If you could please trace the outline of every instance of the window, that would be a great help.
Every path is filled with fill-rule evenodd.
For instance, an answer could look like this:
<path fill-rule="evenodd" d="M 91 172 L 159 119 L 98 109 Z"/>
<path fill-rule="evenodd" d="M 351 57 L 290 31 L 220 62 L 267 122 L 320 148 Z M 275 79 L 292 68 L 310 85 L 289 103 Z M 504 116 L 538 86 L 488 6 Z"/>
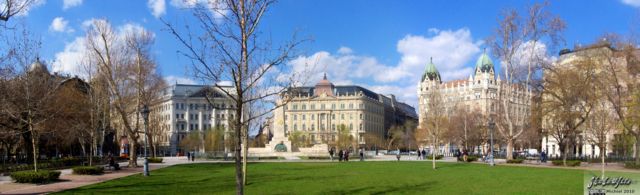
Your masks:
<path fill-rule="evenodd" d="M 305 131 L 306 131 L 306 125 L 304 124 L 302 124 L 302 130 Z"/>
<path fill-rule="evenodd" d="M 302 104 L 302 110 L 306 110 L 306 104 Z"/>
<path fill-rule="evenodd" d="M 334 104 L 332 104 L 331 108 L 334 109 L 336 109 L 336 105 Z"/>
<path fill-rule="evenodd" d="M 344 114 L 341 114 L 341 119 L 345 120 L 343 119 L 345 119 Z"/>
<path fill-rule="evenodd" d="M 352 130 L 353 129 L 353 125 L 352 122 L 349 126 L 349 130 Z"/>
<path fill-rule="evenodd" d="M 335 131 L 336 131 L 336 125 L 334 123 L 332 126 L 332 130 Z"/>
<path fill-rule="evenodd" d="M 296 131 L 298 130 L 297 125 L 298 124 L 294 124 L 294 128 L 293 126 L 295 132 Z"/>
<path fill-rule="evenodd" d="M 302 120 L 306 120 L 306 115 L 304 113 L 302 116 Z"/>
<path fill-rule="evenodd" d="M 332 114 L 332 119 L 335 120 L 335 114 Z"/>
<path fill-rule="evenodd" d="M 353 104 L 351 102 L 349 105 L 349 109 L 353 109 Z"/>
<path fill-rule="evenodd" d="M 297 110 L 298 109 L 298 105 L 296 104 L 293 105 L 293 110 Z"/>
<path fill-rule="evenodd" d="M 180 114 L 176 114 L 176 119 L 179 119 L 180 118 Z"/>
<path fill-rule="evenodd" d="M 293 120 L 297 120 L 297 115 L 294 114 L 293 116 Z"/>
<path fill-rule="evenodd" d="M 362 121 L 363 118 L 363 114 L 361 113 L 360 115 L 359 113 L 359 117 Z"/>
<path fill-rule="evenodd" d="M 324 110 L 325 108 L 325 104 L 321 104 L 321 109 Z"/>
<path fill-rule="evenodd" d="M 362 131 L 363 129 L 363 125 L 361 122 L 359 125 L 359 130 Z"/>
<path fill-rule="evenodd" d="M 360 103 L 358 108 L 360 109 L 364 109 L 364 105 L 361 103 Z"/>
<path fill-rule="evenodd" d="M 352 121 L 353 117 L 353 114 L 349 114 L 349 117 Z"/>
<path fill-rule="evenodd" d="M 311 104 L 310 107 L 311 110 L 315 110 L 315 104 Z"/>
<path fill-rule="evenodd" d="M 311 120 L 315 120 L 315 115 L 313 113 L 311 116 Z"/>
<path fill-rule="evenodd" d="M 313 123 L 311 126 L 311 131 L 314 131 L 315 129 L 315 125 Z"/>
<path fill-rule="evenodd" d="M 345 105 L 343 104 L 341 104 L 341 109 L 345 109 Z"/>

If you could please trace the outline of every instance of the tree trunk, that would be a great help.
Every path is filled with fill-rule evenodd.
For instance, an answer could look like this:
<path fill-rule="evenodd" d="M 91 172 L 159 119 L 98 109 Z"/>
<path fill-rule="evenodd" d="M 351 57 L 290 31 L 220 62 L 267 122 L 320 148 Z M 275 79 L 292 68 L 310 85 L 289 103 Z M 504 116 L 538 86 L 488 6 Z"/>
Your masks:
<path fill-rule="evenodd" d="M 245 135 L 243 137 L 243 165 L 242 169 L 243 173 L 243 185 L 246 186 L 247 182 L 247 170 L 248 152 L 248 136 L 246 133 L 248 133 L 249 132 L 245 132 Z"/>
<path fill-rule="evenodd" d="M 509 160 L 513 160 L 513 140 L 514 142 L 513 138 L 508 138 L 507 141 L 507 150 L 506 159 Z"/>
<path fill-rule="evenodd" d="M 569 150 L 569 144 L 564 144 L 563 151 L 565 151 L 561 154 L 563 157 L 563 166 L 567 166 L 567 165 L 566 161 Z"/>
<path fill-rule="evenodd" d="M 640 165 L 640 132 L 635 134 L 636 141 L 635 146 L 635 152 L 634 150 L 635 156 L 635 165 Z"/>
<path fill-rule="evenodd" d="M 437 139 L 436 141 L 433 145 L 432 158 L 432 169 L 435 170 L 436 168 L 435 159 L 436 159 L 435 157 L 437 149 Z"/>
<path fill-rule="evenodd" d="M 33 124 L 30 123 L 29 125 L 29 129 L 31 133 L 31 141 L 33 152 L 33 161 L 34 171 L 38 171 L 37 163 L 38 157 L 38 139 L 36 138 L 37 136 L 35 131 L 33 128 Z M 31 121 L 31 119 L 28 120 Z"/>
<path fill-rule="evenodd" d="M 601 162 L 601 166 L 602 178 L 606 177 L 605 176 L 605 152 L 606 154 L 605 148 L 601 146 L 600 148 Z"/>
<path fill-rule="evenodd" d="M 237 102 L 235 121 L 234 120 L 235 125 L 234 130 L 235 128 L 235 149 L 235 155 L 236 181 L 236 191 L 238 195 L 243 195 L 244 193 L 243 191 L 244 187 L 243 182 L 242 159 L 241 153 L 242 147 L 241 149 L 242 139 L 242 123 L 241 119 L 242 113 L 242 102 L 238 103 Z M 243 97 L 239 97 L 240 100 Z"/>
<path fill-rule="evenodd" d="M 135 168 L 136 166 L 137 168 L 137 149 L 138 143 L 137 145 L 137 140 L 131 140 L 130 143 L 129 154 L 130 152 L 129 161 L 129 167 Z"/>

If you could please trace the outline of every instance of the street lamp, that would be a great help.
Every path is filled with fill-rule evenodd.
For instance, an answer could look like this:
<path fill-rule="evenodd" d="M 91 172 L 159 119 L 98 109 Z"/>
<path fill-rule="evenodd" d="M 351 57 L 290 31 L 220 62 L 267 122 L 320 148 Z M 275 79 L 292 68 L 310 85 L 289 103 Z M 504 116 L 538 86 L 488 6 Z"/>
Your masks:
<path fill-rule="evenodd" d="M 490 132 L 490 150 L 491 152 L 489 165 L 492 166 L 496 165 L 495 164 L 494 162 L 493 141 L 493 129 L 495 128 L 495 124 L 492 117 L 490 117 L 489 120 L 488 125 Z"/>
<path fill-rule="evenodd" d="M 141 116 L 142 115 L 144 122 L 144 139 L 145 143 L 144 152 L 144 162 L 143 166 L 144 172 L 144 176 L 149 176 L 148 157 L 147 149 L 148 147 L 148 138 L 147 134 L 148 126 L 148 119 L 150 111 L 147 105 L 143 105 L 143 107 L 140 112 Z"/>

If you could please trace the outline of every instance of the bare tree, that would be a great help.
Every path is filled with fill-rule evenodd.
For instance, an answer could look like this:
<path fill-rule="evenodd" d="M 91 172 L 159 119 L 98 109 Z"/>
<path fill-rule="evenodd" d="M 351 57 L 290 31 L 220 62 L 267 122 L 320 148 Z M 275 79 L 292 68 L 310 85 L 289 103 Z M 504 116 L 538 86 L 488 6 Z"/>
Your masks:
<path fill-rule="evenodd" d="M 448 139 L 449 141 L 457 144 L 463 147 L 468 151 L 472 149 L 472 147 L 478 146 L 482 144 L 483 124 L 482 122 L 484 121 L 482 115 L 477 110 L 469 111 L 466 110 L 462 107 L 456 107 L 451 117 L 451 121 L 455 121 L 453 124 L 452 122 L 449 129 L 448 127 L 448 131 L 444 132 L 444 137 Z"/>
<path fill-rule="evenodd" d="M 448 114 L 443 97 L 439 90 L 434 89 L 427 96 L 427 103 L 426 107 L 427 111 L 424 117 L 425 124 L 422 124 L 421 128 L 417 128 L 417 134 L 416 138 L 423 140 L 427 140 L 432 146 L 432 167 L 435 171 L 436 167 L 435 161 L 437 152 L 439 146 L 442 141 L 444 134 L 447 131 L 449 123 L 449 118 Z"/>
<path fill-rule="evenodd" d="M 610 139 L 609 134 L 615 131 L 617 124 L 614 117 L 609 105 L 605 101 L 601 101 L 595 104 L 593 113 L 590 118 L 588 122 L 588 127 L 586 128 L 587 134 L 587 140 L 595 144 L 599 147 L 600 152 L 601 164 L 601 169 L 602 177 L 606 176 L 605 175 L 605 167 L 606 149 Z"/>
<path fill-rule="evenodd" d="M 499 115 L 496 121 L 496 125 L 499 132 L 507 143 L 507 159 L 513 159 L 512 155 L 514 143 L 526 128 L 528 120 L 526 112 L 522 112 L 517 109 L 516 99 L 510 97 L 521 88 L 515 86 L 525 87 L 526 93 L 530 94 L 531 90 L 530 86 L 532 80 L 539 79 L 540 68 L 547 63 L 545 59 L 545 55 L 540 53 L 541 48 L 548 48 L 557 44 L 561 40 L 560 33 L 565 29 L 565 23 L 558 17 L 552 14 L 548 9 L 549 4 L 546 2 L 541 4 L 535 4 L 527 8 L 524 17 L 515 9 L 507 10 L 500 20 L 494 34 L 490 37 L 488 41 L 492 48 L 493 52 L 502 62 L 503 84 L 507 86 L 499 97 Z"/>
<path fill-rule="evenodd" d="M 0 1 L 0 21 L 2 21 L 6 22 L 11 18 L 14 16 L 19 14 L 27 10 L 36 0 L 4 0 Z"/>
<path fill-rule="evenodd" d="M 233 100 L 233 122 L 236 141 L 235 148 L 236 178 L 237 194 L 243 194 L 246 179 L 241 160 L 242 153 L 241 145 L 247 146 L 247 132 L 252 120 L 262 117 L 278 107 L 257 111 L 250 107 L 258 102 L 267 101 L 295 85 L 295 77 L 284 78 L 277 78 L 277 74 L 272 74 L 277 68 L 280 72 L 287 69 L 281 65 L 289 61 L 294 55 L 293 51 L 301 42 L 294 39 L 280 47 L 273 47 L 269 40 L 261 37 L 261 23 L 264 15 L 275 2 L 275 0 L 256 0 L 252 1 L 240 0 L 223 0 L 221 1 L 210 1 L 206 4 L 200 4 L 193 9 L 193 14 L 202 29 L 203 34 L 196 37 L 190 32 L 182 33 L 172 25 L 166 22 L 165 23 L 169 30 L 182 44 L 186 48 L 180 52 L 192 61 L 194 76 L 213 85 Z M 225 88 L 218 84 L 222 81 L 230 81 L 234 84 L 232 88 Z M 187 26 L 187 31 L 191 30 Z M 267 78 L 273 76 L 271 80 Z M 211 106 L 214 102 L 209 102 Z"/>
<path fill-rule="evenodd" d="M 544 124 L 548 134 L 555 138 L 559 145 L 565 166 L 570 146 L 576 142 L 577 137 L 580 133 L 580 128 L 587 120 L 592 111 L 594 102 L 595 101 L 593 92 L 596 88 L 595 83 L 595 68 L 589 60 L 579 59 L 574 61 L 570 64 L 557 64 L 552 68 L 545 70 L 545 87 L 542 96 L 542 107 L 545 117 Z"/>
<path fill-rule="evenodd" d="M 145 30 L 137 32 L 129 32 L 123 37 L 116 34 L 113 30 L 109 22 L 105 20 L 96 20 L 87 33 L 87 44 L 89 59 L 94 60 L 98 68 L 98 72 L 106 81 L 113 109 L 117 116 L 116 120 L 123 129 L 131 143 L 129 161 L 129 166 L 133 167 L 137 166 L 137 154 L 136 150 L 142 129 L 142 119 L 139 111 L 143 104 L 149 105 L 157 96 L 158 90 L 162 88 L 162 83 L 160 77 L 157 72 L 155 64 L 150 56 L 150 45 L 153 44 L 153 36 Z"/>

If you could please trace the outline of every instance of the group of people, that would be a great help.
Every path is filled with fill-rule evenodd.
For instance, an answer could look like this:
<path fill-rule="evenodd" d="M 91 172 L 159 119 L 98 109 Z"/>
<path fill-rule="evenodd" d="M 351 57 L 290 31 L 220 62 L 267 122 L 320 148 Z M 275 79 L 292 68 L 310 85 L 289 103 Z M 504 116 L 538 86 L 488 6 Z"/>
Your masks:
<path fill-rule="evenodd" d="M 342 150 L 342 149 L 338 151 L 337 155 L 340 162 L 344 160 L 345 161 L 349 161 L 349 157 L 352 149 L 346 150 Z M 360 149 L 359 152 L 360 157 L 360 161 L 364 161 L 364 149 Z M 329 150 L 329 154 L 332 161 L 333 161 L 333 157 L 335 153 L 335 149 L 333 148 L 332 148 Z"/>
<path fill-rule="evenodd" d="M 418 149 L 417 154 L 418 155 L 417 160 L 424 160 L 426 156 L 427 155 L 426 150 L 422 149 L 423 150 Z"/>
<path fill-rule="evenodd" d="M 187 152 L 187 161 L 192 160 L 190 161 L 195 161 L 195 153 L 189 152 Z"/>

